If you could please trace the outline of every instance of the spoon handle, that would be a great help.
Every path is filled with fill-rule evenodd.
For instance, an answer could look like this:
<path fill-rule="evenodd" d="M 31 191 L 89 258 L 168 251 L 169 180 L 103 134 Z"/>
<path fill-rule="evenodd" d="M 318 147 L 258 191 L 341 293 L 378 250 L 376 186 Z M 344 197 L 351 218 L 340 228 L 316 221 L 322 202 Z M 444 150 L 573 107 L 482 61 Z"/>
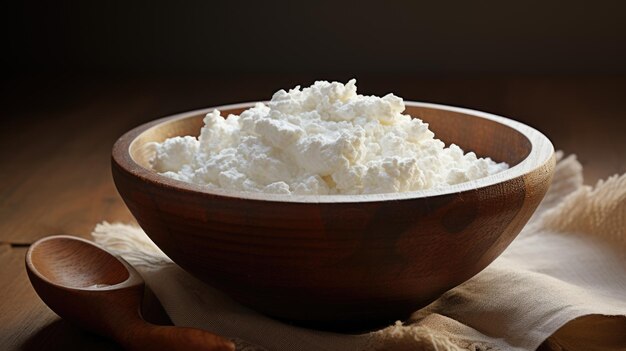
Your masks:
<path fill-rule="evenodd" d="M 160 350 L 183 351 L 191 350 L 206 351 L 235 351 L 234 343 L 222 337 L 200 329 L 171 326 L 158 326 L 142 321 L 129 326 L 125 326 L 122 330 L 117 330 L 114 334 L 114 338 L 126 349 L 132 351 L 147 351 Z"/>

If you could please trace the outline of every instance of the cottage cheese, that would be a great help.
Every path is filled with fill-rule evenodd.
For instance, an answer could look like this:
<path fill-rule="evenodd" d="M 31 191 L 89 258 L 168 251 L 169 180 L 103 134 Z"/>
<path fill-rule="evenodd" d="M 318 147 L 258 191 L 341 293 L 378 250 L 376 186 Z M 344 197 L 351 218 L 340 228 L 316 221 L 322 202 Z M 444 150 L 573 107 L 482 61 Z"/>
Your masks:
<path fill-rule="evenodd" d="M 358 95 L 355 80 L 345 83 L 319 81 L 307 88 L 297 87 L 288 91 L 282 90 L 276 92 L 268 104 L 259 103 L 239 115 L 229 115 L 226 119 L 216 110 L 206 115 L 199 138 L 187 136 L 170 138 L 161 143 L 154 143 L 155 155 L 151 162 L 153 169 L 165 176 L 213 188 L 222 188 L 242 191 L 284 194 L 362 194 L 403 192 L 442 187 L 484 177 L 508 168 L 505 163 L 496 163 L 488 158 L 479 158 L 472 152 L 466 153 L 453 143 L 448 147 L 434 136 L 427 123 L 402 113 L 405 107 L 402 99 L 392 94 L 382 97 Z"/>

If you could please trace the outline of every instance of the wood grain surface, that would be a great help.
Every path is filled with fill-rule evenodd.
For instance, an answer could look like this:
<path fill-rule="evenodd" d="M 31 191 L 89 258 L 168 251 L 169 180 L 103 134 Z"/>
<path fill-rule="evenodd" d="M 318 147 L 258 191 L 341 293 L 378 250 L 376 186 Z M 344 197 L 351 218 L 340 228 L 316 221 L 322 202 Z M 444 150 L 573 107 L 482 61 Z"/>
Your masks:
<path fill-rule="evenodd" d="M 133 127 L 159 117 L 182 111 L 240 101 L 249 101 L 267 98 L 277 89 L 301 84 L 306 85 L 319 78 L 347 80 L 351 76 L 299 76 L 188 77 L 34 77 L 2 82 L 0 111 L 3 123 L 0 133 L 0 270 L 0 350 L 120 350 L 119 346 L 102 338 L 83 331 L 61 320 L 40 301 L 28 280 L 24 266 L 25 245 L 41 237 L 54 234 L 72 234 L 88 237 L 95 224 L 103 220 L 129 222 L 134 221 L 115 190 L 110 173 L 110 151 L 115 139 Z M 538 129 L 550 137 L 557 149 L 577 154 L 584 167 L 585 181 L 588 185 L 613 174 L 626 172 L 626 148 L 624 106 L 626 99 L 626 77 L 505 77 L 483 78 L 431 78 L 384 76 L 357 76 L 360 92 L 377 95 L 393 92 L 407 99 L 436 102 L 488 111 L 522 121 Z M 163 321 L 163 316 L 156 312 L 154 318 Z M 157 310 L 159 306 L 154 304 L 147 311 Z"/>

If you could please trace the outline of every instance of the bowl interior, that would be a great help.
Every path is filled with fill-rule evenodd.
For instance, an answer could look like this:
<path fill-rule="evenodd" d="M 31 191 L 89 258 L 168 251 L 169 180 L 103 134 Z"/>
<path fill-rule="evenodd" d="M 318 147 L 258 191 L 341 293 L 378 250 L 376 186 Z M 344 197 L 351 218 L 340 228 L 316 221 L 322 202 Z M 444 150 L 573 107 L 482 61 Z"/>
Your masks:
<path fill-rule="evenodd" d="M 430 107 L 407 105 L 404 113 L 423 120 L 428 123 L 435 136 L 449 145 L 453 143 L 459 146 L 466 152 L 473 151 L 480 157 L 489 157 L 497 162 L 507 162 L 511 168 L 520 163 L 530 154 L 532 147 L 531 142 L 524 134 L 508 125 L 489 119 L 465 113 Z M 206 111 L 199 111 L 160 123 L 140 133 L 130 146 L 130 156 L 136 163 L 145 168 L 151 169 L 149 161 L 155 151 L 149 146 L 149 142 L 161 142 L 171 137 L 188 135 L 197 137 L 203 125 L 203 119 Z M 252 105 L 241 107 L 221 109 L 222 115 L 239 114 Z"/>

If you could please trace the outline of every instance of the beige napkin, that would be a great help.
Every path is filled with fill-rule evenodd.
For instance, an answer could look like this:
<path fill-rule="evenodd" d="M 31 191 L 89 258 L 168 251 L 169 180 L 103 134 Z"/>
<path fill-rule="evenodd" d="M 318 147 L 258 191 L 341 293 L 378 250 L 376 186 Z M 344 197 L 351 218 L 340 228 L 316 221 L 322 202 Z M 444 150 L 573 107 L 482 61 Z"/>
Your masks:
<path fill-rule="evenodd" d="M 376 332 L 360 335 L 345 335 L 294 327 L 261 315 L 238 304 L 219 292 L 195 279 L 169 260 L 148 238 L 139 227 L 102 222 L 92 232 L 96 242 L 127 260 L 138 269 L 161 302 L 175 325 L 199 327 L 234 339 L 239 349 L 296 350 L 362 350 L 366 349 L 405 350 L 535 350 L 547 337 L 553 349 L 572 350 L 626 350 L 626 175 L 599 182 L 594 188 L 583 186 L 581 166 L 573 156 L 563 159 L 559 152 L 554 181 L 547 195 L 528 224 L 507 250 L 486 269 L 465 283 L 449 291 L 429 306 L 413 313 L 411 319 Z"/>

